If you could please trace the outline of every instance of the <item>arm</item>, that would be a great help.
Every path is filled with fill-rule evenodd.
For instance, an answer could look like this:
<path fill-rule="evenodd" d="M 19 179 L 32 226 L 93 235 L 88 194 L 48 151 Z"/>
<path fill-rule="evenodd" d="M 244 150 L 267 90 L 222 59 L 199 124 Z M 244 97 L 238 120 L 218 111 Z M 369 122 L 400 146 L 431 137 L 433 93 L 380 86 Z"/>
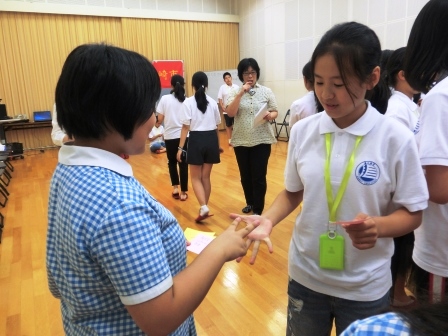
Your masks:
<path fill-rule="evenodd" d="M 66 142 L 70 140 L 71 140 L 66 133 L 62 130 L 57 121 L 57 117 L 56 106 L 54 106 L 53 112 L 52 125 L 52 129 L 51 136 L 53 143 L 57 146 L 61 146 Z"/>
<path fill-rule="evenodd" d="M 300 205 L 303 199 L 303 190 L 296 192 L 290 192 L 285 189 L 280 192 L 268 210 L 262 215 L 241 216 L 236 214 L 230 214 L 231 219 L 241 217 L 246 223 L 255 223 L 259 220 L 259 226 L 248 235 L 247 246 L 249 247 L 253 241 L 254 245 L 250 260 L 250 264 L 254 264 L 257 256 L 260 243 L 260 241 L 265 241 L 271 254 L 273 251 L 273 247 L 269 237 L 273 227 L 279 223 Z M 238 262 L 243 258 L 238 258 Z"/>
<path fill-rule="evenodd" d="M 187 135 L 191 126 L 183 124 L 182 127 L 181 132 L 181 136 L 180 138 L 178 151 L 176 157 L 178 161 L 178 162 L 182 162 L 181 160 L 182 148 L 184 147 Z"/>
<path fill-rule="evenodd" d="M 429 191 L 430 201 L 439 204 L 444 204 L 448 203 L 448 166 L 429 165 L 424 167 L 426 172 L 425 175 Z"/>
<path fill-rule="evenodd" d="M 226 108 L 223 102 L 223 99 L 219 98 L 218 100 L 219 106 L 220 106 L 222 111 L 225 112 L 226 110 Z"/>
<path fill-rule="evenodd" d="M 236 219 L 230 227 L 208 245 L 196 258 L 189 266 L 173 278 L 173 286 L 164 293 L 153 299 L 140 304 L 129 306 L 125 306 L 138 326 L 148 335 L 166 335 L 176 329 L 199 305 L 206 295 L 224 263 L 246 254 L 247 248 L 244 239 L 251 230 L 255 227 L 251 224 L 239 230 L 236 229 L 242 219 Z"/>
<path fill-rule="evenodd" d="M 378 238 L 398 237 L 406 234 L 418 228 L 422 220 L 422 211 L 410 212 L 405 208 L 403 207 L 386 216 L 372 217 L 362 213 L 358 214 L 355 219 L 362 219 L 365 221 L 360 224 L 342 224 L 352 241 L 353 246 L 362 250 L 374 247 Z"/>
<path fill-rule="evenodd" d="M 242 96 L 249 90 L 250 90 L 251 86 L 250 85 L 246 83 L 241 88 L 241 89 L 236 95 L 233 100 L 230 104 L 226 106 L 226 111 L 229 117 L 233 117 L 237 114 Z"/>

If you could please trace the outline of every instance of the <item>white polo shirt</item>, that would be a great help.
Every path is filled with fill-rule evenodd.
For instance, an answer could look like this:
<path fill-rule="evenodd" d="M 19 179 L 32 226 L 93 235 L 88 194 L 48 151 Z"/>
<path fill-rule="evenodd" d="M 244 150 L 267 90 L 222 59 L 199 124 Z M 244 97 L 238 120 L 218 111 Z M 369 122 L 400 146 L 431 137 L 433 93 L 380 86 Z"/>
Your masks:
<path fill-rule="evenodd" d="M 217 125 L 221 124 L 221 118 L 219 112 L 218 106 L 216 101 L 209 96 L 207 94 L 206 96 L 208 103 L 207 108 L 205 114 L 197 108 L 197 103 L 194 96 L 188 97 L 183 103 L 181 120 L 182 124 L 189 125 L 190 127 L 190 131 L 206 131 L 213 130 L 217 129 Z"/>
<path fill-rule="evenodd" d="M 227 104 L 227 99 L 229 95 L 230 92 L 236 93 L 239 90 L 239 86 L 235 84 L 233 84 L 230 86 L 226 85 L 228 84 L 222 84 L 220 88 L 217 96 L 218 100 L 221 99 L 223 100 L 223 103 L 225 107 Z M 223 114 L 227 114 L 227 112 L 223 112 Z"/>
<path fill-rule="evenodd" d="M 289 122 L 290 128 L 298 121 L 312 115 L 317 113 L 317 109 L 316 102 L 314 94 L 314 91 L 310 91 L 301 98 L 293 102 L 290 108 L 290 118 Z"/>
<path fill-rule="evenodd" d="M 422 166 L 431 165 L 448 166 L 448 78 L 445 78 L 432 89 L 424 98 L 421 105 L 421 126 L 416 138 L 419 146 L 419 152 Z M 413 259 L 418 266 L 431 273 L 448 278 L 448 204 L 439 205 L 430 201 L 428 208 L 424 211 L 422 225 L 415 232 L 415 241 L 414 246 Z"/>
<path fill-rule="evenodd" d="M 182 111 L 182 103 L 175 98 L 173 94 L 169 94 L 162 96 L 157 106 L 156 113 L 164 115 L 164 119 L 163 123 L 165 128 L 164 140 L 179 139 L 180 137 L 182 125 L 181 121 Z"/>
<path fill-rule="evenodd" d="M 402 123 L 415 134 L 417 134 L 419 130 L 419 117 L 420 113 L 419 110 L 418 105 L 414 103 L 412 99 L 411 99 L 400 91 L 394 90 L 391 97 L 389 98 L 387 110 L 385 114 L 387 116 L 393 117 Z"/>
<path fill-rule="evenodd" d="M 427 205 L 428 194 L 425 180 L 418 156 L 414 135 L 396 120 L 383 116 L 369 104 L 368 109 L 362 117 L 352 125 L 341 130 L 324 111 L 300 121 L 291 130 L 285 173 L 285 185 L 287 190 L 293 192 L 304 190 L 303 207 L 296 220 L 289 252 L 289 274 L 296 281 L 314 291 L 346 299 L 361 301 L 372 301 L 383 297 L 391 287 L 390 259 L 393 253 L 394 247 L 392 238 L 380 238 L 372 249 L 360 250 L 353 247 L 350 239 L 343 228 L 338 228 L 338 233 L 345 237 L 345 267 L 343 271 L 328 270 L 319 268 L 319 236 L 327 232 L 329 216 L 324 178 L 324 167 L 326 156 L 325 133 L 331 133 L 332 150 L 331 155 L 331 180 L 334 196 L 337 193 L 357 136 L 363 136 L 355 154 L 354 168 L 350 176 L 347 188 L 340 204 L 337 220 L 352 220 L 360 212 L 373 216 L 381 216 L 389 214 L 400 207 L 404 207 L 413 212 L 425 209 Z"/>

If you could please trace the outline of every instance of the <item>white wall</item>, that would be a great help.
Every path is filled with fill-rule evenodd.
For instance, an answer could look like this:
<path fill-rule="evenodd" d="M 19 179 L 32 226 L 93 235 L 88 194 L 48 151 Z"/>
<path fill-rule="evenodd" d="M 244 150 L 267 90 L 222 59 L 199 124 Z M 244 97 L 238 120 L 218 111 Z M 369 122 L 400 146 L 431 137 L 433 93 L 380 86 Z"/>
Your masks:
<path fill-rule="evenodd" d="M 366 24 L 376 32 L 381 42 L 382 49 L 395 49 L 406 45 L 410 30 L 417 14 L 428 0 L 241 0 L 239 4 L 240 26 L 239 36 L 240 40 L 240 58 L 251 57 L 256 59 L 261 69 L 260 82 L 273 90 L 278 101 L 281 120 L 292 102 L 306 93 L 303 83 L 301 72 L 302 68 L 310 59 L 314 48 L 324 33 L 335 24 L 346 21 L 356 21 Z"/>
<path fill-rule="evenodd" d="M 0 0 L 0 10 L 7 11 L 61 14 L 84 15 L 118 17 L 156 18 L 163 19 L 198 21 L 233 22 L 238 22 L 239 19 L 237 11 L 237 0 Z"/>

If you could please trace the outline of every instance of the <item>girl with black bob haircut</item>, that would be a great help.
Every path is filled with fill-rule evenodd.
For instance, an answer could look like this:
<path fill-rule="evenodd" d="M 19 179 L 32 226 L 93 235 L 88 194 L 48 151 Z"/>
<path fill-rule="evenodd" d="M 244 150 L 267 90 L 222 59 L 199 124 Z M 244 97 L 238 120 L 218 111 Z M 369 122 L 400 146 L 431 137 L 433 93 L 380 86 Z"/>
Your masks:
<path fill-rule="evenodd" d="M 194 91 L 194 96 L 186 98 L 183 104 L 181 115 L 182 130 L 177 155 L 177 160 L 181 162 L 183 149 L 189 132 L 189 136 L 187 154 L 187 162 L 189 166 L 192 186 L 196 197 L 200 206 L 199 213 L 195 220 L 196 222 L 200 222 L 211 216 L 209 212 L 208 204 L 211 193 L 211 172 L 214 164 L 220 163 L 220 153 L 223 151 L 219 144 L 219 132 L 218 127 L 221 122 L 221 119 L 217 102 L 205 93 L 208 86 L 208 77 L 203 71 L 197 71 L 192 77 L 192 84 Z"/>
<path fill-rule="evenodd" d="M 414 232 L 415 238 L 413 256 L 415 267 L 413 271 L 414 292 L 419 300 L 427 299 L 432 302 L 448 296 L 448 250 L 445 245 L 448 239 L 448 104 L 448 0 L 430 0 L 425 4 L 416 18 L 408 40 L 404 64 L 404 72 L 409 83 L 414 89 L 426 93 L 421 103 L 420 126 L 417 136 L 421 164 L 424 168 L 430 199 L 428 208 L 424 211 L 422 226 Z"/>
<path fill-rule="evenodd" d="M 119 157 L 120 153 L 139 154 L 144 153 L 148 136 L 155 123 L 154 105 L 160 94 L 160 80 L 154 67 L 146 58 L 132 51 L 101 44 L 81 45 L 70 53 L 63 67 L 56 89 L 56 102 L 61 126 L 74 138 L 73 142 L 63 145 L 59 151 L 58 163 L 51 180 L 48 207 L 48 223 L 46 257 L 48 284 L 52 295 L 60 300 L 64 334 L 69 335 L 169 335 L 175 336 L 196 335 L 193 312 L 204 298 L 224 263 L 244 255 L 247 249 L 244 237 L 254 228 L 250 224 L 241 230 L 236 229 L 241 219 L 235 221 L 218 237 L 187 267 L 186 241 L 182 229 L 173 214 L 155 199 L 134 176 L 131 164 Z"/>
<path fill-rule="evenodd" d="M 69 137 L 79 140 L 85 138 L 101 139 L 108 133 L 115 130 L 121 134 L 125 140 L 131 139 L 136 128 L 146 122 L 154 112 L 156 102 L 160 95 L 160 80 L 157 72 L 147 59 L 136 53 L 104 44 L 84 45 L 75 48 L 69 55 L 64 65 L 56 89 L 57 120 L 59 124 L 66 132 Z M 90 59 L 82 63 L 81 59 Z"/>

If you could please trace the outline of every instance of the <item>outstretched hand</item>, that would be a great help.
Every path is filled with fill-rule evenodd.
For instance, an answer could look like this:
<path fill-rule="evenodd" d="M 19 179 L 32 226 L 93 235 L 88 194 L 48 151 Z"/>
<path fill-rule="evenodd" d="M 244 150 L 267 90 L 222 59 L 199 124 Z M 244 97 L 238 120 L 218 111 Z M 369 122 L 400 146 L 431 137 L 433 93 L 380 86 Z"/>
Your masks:
<path fill-rule="evenodd" d="M 355 220 L 362 220 L 362 222 L 354 223 L 347 222 L 347 223 L 341 222 L 342 226 L 346 231 L 352 241 L 352 245 L 356 248 L 362 250 L 369 249 L 374 247 L 378 238 L 378 229 L 377 224 L 373 218 L 363 213 L 361 213 L 356 216 Z"/>
<path fill-rule="evenodd" d="M 246 250 L 250 247 L 252 243 L 254 243 L 251 257 L 249 263 L 253 265 L 255 262 L 259 249 L 261 241 L 264 241 L 266 244 L 270 253 L 273 253 L 273 247 L 272 243 L 270 239 L 270 235 L 273 226 L 271 221 L 261 216 L 257 215 L 252 215 L 248 216 L 240 215 L 232 213 L 229 217 L 233 219 L 239 218 L 243 221 L 249 225 L 256 225 L 257 227 L 247 235 L 246 246 Z M 241 256 L 235 261 L 240 262 L 243 256 Z"/>
<path fill-rule="evenodd" d="M 250 223 L 246 222 L 244 227 L 238 230 L 238 227 L 242 221 L 241 217 L 236 217 L 230 226 L 220 235 L 213 241 L 216 249 L 216 244 L 223 245 L 217 248 L 220 251 L 224 251 L 225 255 L 225 260 L 229 261 L 244 257 L 246 255 L 248 247 L 245 239 L 254 229 L 260 222 L 254 221 Z"/>

